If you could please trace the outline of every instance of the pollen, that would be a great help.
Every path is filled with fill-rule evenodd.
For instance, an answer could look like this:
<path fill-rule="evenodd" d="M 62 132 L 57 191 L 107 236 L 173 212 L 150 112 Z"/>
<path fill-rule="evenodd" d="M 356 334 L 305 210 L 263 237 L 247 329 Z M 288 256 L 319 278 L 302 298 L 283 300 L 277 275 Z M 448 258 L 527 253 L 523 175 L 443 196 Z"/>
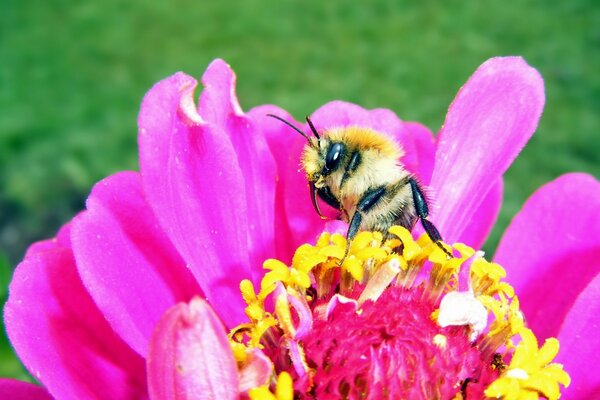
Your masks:
<path fill-rule="evenodd" d="M 261 352 L 270 362 L 271 378 L 245 393 L 250 399 L 409 398 L 417 399 L 502 397 L 510 399 L 543 397 L 557 399 L 561 388 L 569 385 L 569 377 L 560 364 L 551 363 L 558 351 L 558 340 L 550 338 L 539 349 L 535 336 L 526 326 L 514 289 L 505 281 L 506 271 L 499 265 L 485 260 L 482 254 L 463 244 L 443 245 L 447 253 L 425 235 L 416 240 L 406 228 L 393 226 L 386 241 L 380 232 L 360 232 L 349 244 L 342 235 L 323 233 L 314 245 L 304 244 L 297 249 L 289 266 L 275 258 L 264 262 L 265 274 L 257 291 L 249 280 L 239 285 L 245 302 L 248 321 L 231 330 L 228 338 L 239 369 L 247 368 L 253 359 L 247 355 Z"/>

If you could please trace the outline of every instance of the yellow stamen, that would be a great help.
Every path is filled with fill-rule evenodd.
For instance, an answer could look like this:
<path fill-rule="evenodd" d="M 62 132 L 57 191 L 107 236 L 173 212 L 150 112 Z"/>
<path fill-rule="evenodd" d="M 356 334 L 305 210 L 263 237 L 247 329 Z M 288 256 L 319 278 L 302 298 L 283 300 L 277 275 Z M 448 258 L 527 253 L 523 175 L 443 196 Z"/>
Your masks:
<path fill-rule="evenodd" d="M 427 292 L 430 299 L 437 300 L 446 288 L 446 285 L 453 279 L 454 279 L 462 264 L 469 258 L 475 254 L 475 251 L 471 248 L 459 243 L 453 246 L 454 249 L 458 250 L 462 257 L 449 258 L 447 254 L 440 248 L 437 245 L 430 254 L 429 259 L 433 264 L 431 275 L 427 283 Z"/>
<path fill-rule="evenodd" d="M 289 305 L 287 294 L 283 294 L 278 296 L 276 300 L 275 311 L 280 326 L 284 333 L 289 337 L 295 337 L 295 330 Z"/>
<path fill-rule="evenodd" d="M 563 369 L 562 364 L 550 363 L 558 353 L 559 346 L 558 341 L 553 338 L 547 339 L 542 348 L 538 350 L 538 342 L 531 330 L 524 328 L 520 333 L 522 340 L 516 348 L 510 364 L 503 374 L 486 389 L 485 395 L 489 397 L 512 399 L 531 398 L 538 398 L 540 394 L 550 400 L 557 400 L 560 396 L 559 384 L 568 387 L 570 383 L 570 377 Z"/>

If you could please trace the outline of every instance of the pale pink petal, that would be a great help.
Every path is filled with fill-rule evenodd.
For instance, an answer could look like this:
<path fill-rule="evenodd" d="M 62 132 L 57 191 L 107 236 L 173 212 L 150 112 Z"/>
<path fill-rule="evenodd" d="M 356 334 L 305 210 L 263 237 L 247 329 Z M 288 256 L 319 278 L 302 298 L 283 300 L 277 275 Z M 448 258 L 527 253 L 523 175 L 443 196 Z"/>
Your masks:
<path fill-rule="evenodd" d="M 229 66 L 222 60 L 217 59 L 210 64 L 203 76 L 202 81 L 205 89 L 201 92 L 199 113 L 207 122 L 212 123 L 224 130 L 229 137 L 236 152 L 238 162 L 244 177 L 248 214 L 250 263 L 255 269 L 255 281 L 258 282 L 263 273 L 262 268 L 262 263 L 265 259 L 274 257 L 275 201 L 276 164 L 263 133 L 258 123 L 251 118 L 243 114 L 238 102 L 235 91 L 236 76 Z"/>
<path fill-rule="evenodd" d="M 207 303 L 196 297 L 189 304 L 181 303 L 168 310 L 158 323 L 152 337 L 149 356 L 147 362 L 150 397 L 155 400 L 238 399 L 238 382 L 237 367 L 225 333 L 225 328 Z"/>
<path fill-rule="evenodd" d="M 434 211 L 431 219 L 448 242 L 456 242 L 461 234 L 472 221 L 477 209 L 494 184 L 498 181 L 536 129 L 544 104 L 544 87 L 542 79 L 537 71 L 529 66 L 519 57 L 491 58 L 481 66 L 461 89 L 450 107 L 443 127 L 439 135 L 431 186 L 441 207 Z"/>
<path fill-rule="evenodd" d="M 4 309 L 5 324 L 9 338 L 19 357 L 31 374 L 44 385 L 56 399 L 146 399 L 146 380 L 143 359 L 123 342 L 110 327 L 86 291 L 77 273 L 71 250 L 59 245 L 57 240 L 55 248 L 31 254 L 18 265 L 9 289 L 9 298 Z"/>
<path fill-rule="evenodd" d="M 248 359 L 239 372 L 239 392 L 244 393 L 253 388 L 267 384 L 273 373 L 273 363 L 259 348 L 254 348 L 247 353 Z"/>
<path fill-rule="evenodd" d="M 11 400 L 52 400 L 52 398 L 45 389 L 39 386 L 29 383 L 11 379 L 0 378 L 0 399 Z"/>
<path fill-rule="evenodd" d="M 600 326 L 600 274 L 598 274 L 584 290 L 579 294 L 564 320 L 558 336 L 560 348 L 556 361 L 563 364 L 566 371 L 570 374 L 572 382 L 570 387 L 562 392 L 566 399 L 595 399 L 600 398 L 600 375 L 597 368 L 600 363 L 600 336 L 597 331 Z"/>
<path fill-rule="evenodd" d="M 251 278 L 248 250 L 249 223 L 244 180 L 235 151 L 227 135 L 213 125 L 204 123 L 196 111 L 193 102 L 193 92 L 197 81 L 181 72 L 156 84 L 145 96 L 138 119 L 139 131 L 140 166 L 145 195 L 163 228 L 192 271 L 210 302 L 228 326 L 233 326 L 246 319 L 243 310 L 245 305 L 239 291 L 239 282 L 245 278 Z"/>
<path fill-rule="evenodd" d="M 268 114 L 276 115 L 293 124 L 300 127 L 287 112 L 277 106 L 265 105 L 251 109 L 247 114 L 261 129 L 276 163 L 275 219 L 276 234 L 275 241 L 277 258 L 284 261 L 291 261 L 293 253 L 299 243 L 294 243 L 291 237 L 285 205 L 284 180 L 290 165 L 296 164 L 292 170 L 296 171 L 299 167 L 300 151 L 296 153 L 290 151 L 290 148 L 301 149 L 306 140 L 289 127 L 277 120 L 268 116 Z M 305 180 L 305 176 L 297 175 L 299 179 Z M 312 208 L 306 213 L 314 214 Z M 309 198 L 307 194 L 305 200 Z M 306 186 L 305 182 L 301 185 Z"/>
<path fill-rule="evenodd" d="M 142 356 L 146 355 L 152 330 L 163 313 L 171 306 L 181 301 L 188 301 L 195 295 L 200 295 L 201 291 L 184 262 L 162 230 L 144 198 L 139 174 L 132 172 L 121 172 L 97 183 L 87 201 L 87 210 L 74 221 L 72 232 L 72 241 L 78 270 L 87 290 L 117 333 Z"/>
<path fill-rule="evenodd" d="M 552 336 L 556 336 L 563 321 L 579 294 L 600 271 L 600 182 L 591 176 L 584 174 L 567 174 L 547 184 L 537 191 L 525 204 L 523 208 L 515 217 L 502 238 L 495 256 L 495 261 L 504 266 L 508 274 L 507 280 L 514 286 L 528 322 L 540 340 Z"/>
<path fill-rule="evenodd" d="M 340 309 L 347 308 L 356 311 L 358 308 L 358 302 L 354 299 L 349 298 L 339 294 L 335 294 L 329 301 L 325 312 L 324 319 L 329 319 L 333 314 L 334 316 L 335 311 Z"/>

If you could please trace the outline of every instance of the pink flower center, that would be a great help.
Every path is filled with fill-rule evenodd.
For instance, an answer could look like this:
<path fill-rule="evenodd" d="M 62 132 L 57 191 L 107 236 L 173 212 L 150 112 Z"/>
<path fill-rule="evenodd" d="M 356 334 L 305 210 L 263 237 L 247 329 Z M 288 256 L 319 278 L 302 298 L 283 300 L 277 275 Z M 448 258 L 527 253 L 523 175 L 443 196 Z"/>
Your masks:
<path fill-rule="evenodd" d="M 490 368 L 482 363 L 479 351 L 471 345 L 464 327 L 441 328 L 430 317 L 436 306 L 431 301 L 423 300 L 423 290 L 390 287 L 375 302 L 367 301 L 358 314 L 351 306 L 338 306 L 326 320 L 316 320 L 310 333 L 303 341 L 307 364 L 314 370 L 312 393 L 319 399 L 336 398 L 360 399 L 368 397 L 373 398 L 452 398 L 457 391 L 457 384 L 462 384 L 484 368 Z"/>

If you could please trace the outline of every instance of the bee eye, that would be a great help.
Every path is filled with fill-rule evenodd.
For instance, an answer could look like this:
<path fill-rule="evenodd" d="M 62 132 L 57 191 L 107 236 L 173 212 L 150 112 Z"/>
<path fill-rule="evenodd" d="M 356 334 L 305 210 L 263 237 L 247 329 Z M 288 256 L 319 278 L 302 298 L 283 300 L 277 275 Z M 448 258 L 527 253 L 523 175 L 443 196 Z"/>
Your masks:
<path fill-rule="evenodd" d="M 327 152 L 325 160 L 325 172 L 329 172 L 334 171 L 338 167 L 344 153 L 345 147 L 343 143 L 333 143 Z"/>

